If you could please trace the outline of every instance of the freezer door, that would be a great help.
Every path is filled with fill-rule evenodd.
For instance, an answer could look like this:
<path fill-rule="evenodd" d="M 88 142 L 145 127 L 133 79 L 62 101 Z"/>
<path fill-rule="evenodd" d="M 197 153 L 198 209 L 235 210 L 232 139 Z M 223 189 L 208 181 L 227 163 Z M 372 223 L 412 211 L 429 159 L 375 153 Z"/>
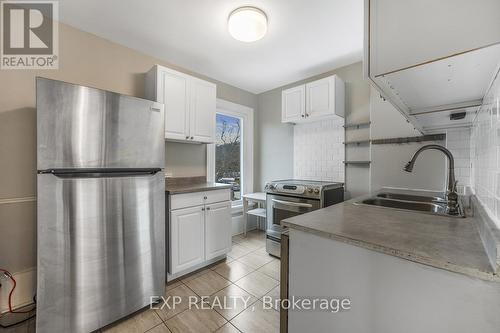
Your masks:
<path fill-rule="evenodd" d="M 37 170 L 89 168 L 163 168 L 165 148 L 164 137 L 164 119 L 163 104 L 120 94 L 43 78 L 37 78 Z"/>
<path fill-rule="evenodd" d="M 165 215 L 164 172 L 159 172 L 153 175 L 132 175 L 124 177 L 91 177 L 73 178 L 66 175 L 61 177 L 51 174 L 38 174 L 38 230 L 37 333 L 70 332 L 74 333 L 94 331 L 150 304 L 152 296 L 163 296 L 165 291 Z"/>

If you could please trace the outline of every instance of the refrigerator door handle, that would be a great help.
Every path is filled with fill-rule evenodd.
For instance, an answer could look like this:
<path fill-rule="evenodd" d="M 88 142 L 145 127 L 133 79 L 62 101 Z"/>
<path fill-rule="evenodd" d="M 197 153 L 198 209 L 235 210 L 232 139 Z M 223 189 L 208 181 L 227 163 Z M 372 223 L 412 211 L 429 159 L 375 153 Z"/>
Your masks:
<path fill-rule="evenodd" d="M 121 177 L 129 177 L 149 175 L 154 175 L 162 170 L 159 168 L 152 168 L 150 169 L 105 169 L 107 170 L 99 169 L 54 169 L 39 171 L 40 174 L 51 174 L 57 177 L 62 178 L 98 178 Z"/>

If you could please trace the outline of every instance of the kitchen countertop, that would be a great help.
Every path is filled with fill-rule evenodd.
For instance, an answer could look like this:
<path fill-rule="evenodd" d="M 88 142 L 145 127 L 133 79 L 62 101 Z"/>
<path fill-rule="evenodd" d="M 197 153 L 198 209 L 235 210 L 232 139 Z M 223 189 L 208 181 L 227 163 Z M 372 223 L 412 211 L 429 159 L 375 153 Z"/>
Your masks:
<path fill-rule="evenodd" d="M 226 184 L 211 182 L 203 182 L 201 183 L 179 184 L 166 184 L 165 190 L 169 195 L 188 193 L 205 191 L 223 189 L 229 189 L 233 186 L 230 184 Z"/>
<path fill-rule="evenodd" d="M 490 262 L 473 217 L 459 218 L 433 215 L 424 213 L 391 209 L 366 205 L 357 205 L 353 203 L 372 196 L 365 196 L 281 221 L 283 226 L 307 232 L 398 257 L 408 260 L 486 280 L 500 282 L 500 278 L 496 273 Z"/>

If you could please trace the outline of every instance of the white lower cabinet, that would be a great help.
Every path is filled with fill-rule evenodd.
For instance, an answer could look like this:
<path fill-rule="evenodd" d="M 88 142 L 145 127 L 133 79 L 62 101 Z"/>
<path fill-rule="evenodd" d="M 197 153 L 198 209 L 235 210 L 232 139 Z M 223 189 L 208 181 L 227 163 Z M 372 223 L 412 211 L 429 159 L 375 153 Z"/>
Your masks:
<path fill-rule="evenodd" d="M 232 239 L 231 238 L 231 202 L 223 202 L 221 203 L 212 204 L 206 206 L 205 223 L 205 259 L 208 260 L 222 255 L 230 251 Z"/>
<path fill-rule="evenodd" d="M 178 272 L 201 263 L 205 260 L 204 255 L 204 238 L 205 229 L 204 225 L 205 213 L 201 206 L 194 207 L 175 210 L 171 212 L 171 262 L 172 270 Z"/>
<path fill-rule="evenodd" d="M 171 204 L 169 233 L 170 255 L 169 273 L 178 277 L 188 272 L 203 267 L 204 263 L 209 264 L 212 259 L 222 256 L 230 251 L 232 242 L 231 209 L 231 203 L 228 199 L 230 190 L 219 190 L 215 191 L 173 195 L 170 199 Z M 217 198 L 225 201 L 212 202 Z"/>

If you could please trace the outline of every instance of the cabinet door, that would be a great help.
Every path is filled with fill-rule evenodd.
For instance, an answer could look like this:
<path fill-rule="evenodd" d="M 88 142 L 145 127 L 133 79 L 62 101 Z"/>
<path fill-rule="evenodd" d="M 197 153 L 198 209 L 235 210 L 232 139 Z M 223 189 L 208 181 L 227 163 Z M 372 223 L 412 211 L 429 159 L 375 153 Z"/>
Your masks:
<path fill-rule="evenodd" d="M 335 113 L 335 84 L 333 78 L 325 78 L 306 84 L 306 116 L 310 121 L 314 118 L 332 115 Z"/>
<path fill-rule="evenodd" d="M 171 274 L 177 273 L 203 262 L 204 258 L 204 206 L 199 206 L 190 208 L 175 210 L 171 211 L 170 237 L 171 247 Z"/>
<path fill-rule="evenodd" d="M 232 231 L 231 218 L 231 201 L 212 204 L 206 206 L 205 235 L 205 258 L 208 260 L 224 254 L 230 251 L 232 239 L 231 238 Z"/>
<path fill-rule="evenodd" d="M 160 69 L 158 75 L 159 75 L 158 86 L 158 102 L 164 103 L 165 107 L 165 139 L 186 140 L 188 136 L 189 117 L 189 77 L 181 73 L 164 69 Z"/>
<path fill-rule="evenodd" d="M 190 115 L 190 137 L 192 141 L 207 143 L 214 143 L 216 110 L 216 85 L 209 82 L 193 78 L 191 82 Z"/>
<path fill-rule="evenodd" d="M 305 110 L 305 85 L 295 87 L 282 91 L 282 122 L 290 122 L 295 123 L 300 121 L 304 118 Z"/>

